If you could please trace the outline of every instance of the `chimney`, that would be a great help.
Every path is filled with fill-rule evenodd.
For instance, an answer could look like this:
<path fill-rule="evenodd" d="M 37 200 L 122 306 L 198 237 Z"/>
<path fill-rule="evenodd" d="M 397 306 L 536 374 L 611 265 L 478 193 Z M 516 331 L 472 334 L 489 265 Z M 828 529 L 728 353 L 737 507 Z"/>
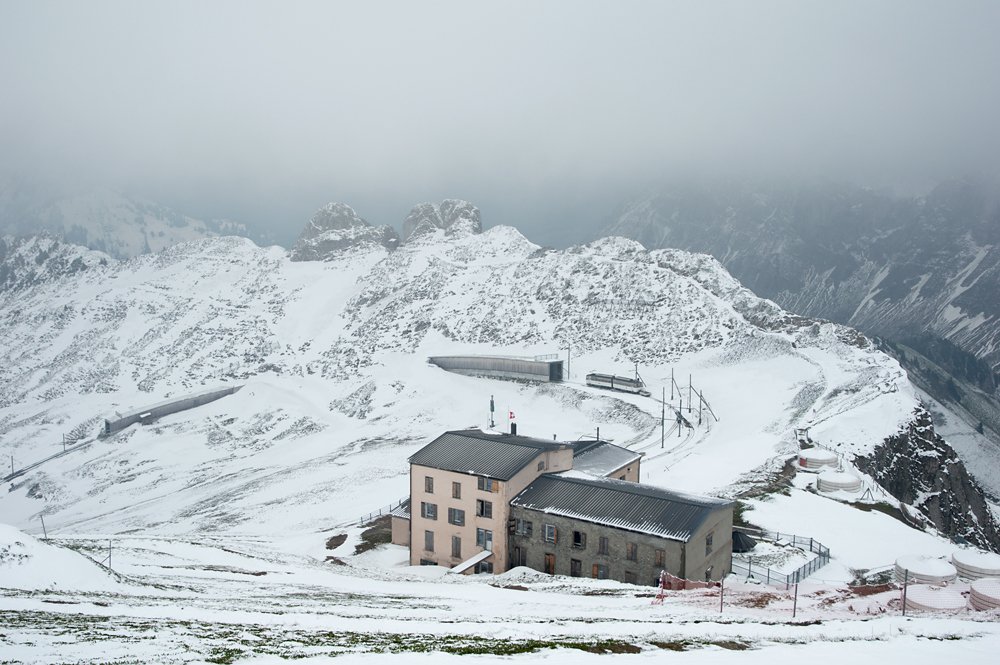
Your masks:
<path fill-rule="evenodd" d="M 513 435 L 517 435 L 517 425 L 515 422 L 511 422 L 510 425 L 510 434 Z"/>

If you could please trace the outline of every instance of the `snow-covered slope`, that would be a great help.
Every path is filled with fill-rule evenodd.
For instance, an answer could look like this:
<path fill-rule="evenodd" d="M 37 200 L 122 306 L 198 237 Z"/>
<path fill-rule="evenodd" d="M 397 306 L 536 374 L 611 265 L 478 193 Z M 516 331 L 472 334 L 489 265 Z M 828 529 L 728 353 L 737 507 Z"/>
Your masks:
<path fill-rule="evenodd" d="M 326 529 L 395 500 L 406 492 L 407 456 L 443 429 L 486 424 L 491 394 L 502 412 L 515 411 L 521 433 L 572 439 L 595 432 L 646 453 L 644 480 L 688 491 L 733 495 L 766 481 L 796 450 L 793 428 L 811 426 L 814 438 L 847 456 L 868 456 L 912 421 L 919 401 L 898 364 L 851 329 L 799 319 L 747 291 L 710 257 L 671 250 L 646 251 L 634 241 L 614 237 L 562 251 L 542 250 L 511 227 L 434 229 L 429 226 L 394 251 L 370 243 L 320 262 L 293 262 L 283 250 L 228 236 L 194 242 L 0 294 L 0 441 L 18 468 L 62 450 L 62 435 L 85 438 L 76 450 L 17 477 L 0 501 L 5 519 L 22 528 L 37 529 L 39 515 L 60 532 L 297 533 Z M 524 385 L 448 374 L 424 362 L 429 354 L 460 352 L 523 354 L 561 353 L 570 348 L 572 380 L 562 385 Z M 630 373 L 636 363 L 649 386 L 686 406 L 697 388 L 720 418 L 661 443 L 658 401 L 606 393 L 581 385 L 587 370 Z M 93 439 L 104 416 L 226 383 L 246 384 L 240 393 L 104 439 Z M 673 372 L 680 388 L 675 398 L 668 382 Z M 844 519 L 859 511 L 843 505 Z"/>

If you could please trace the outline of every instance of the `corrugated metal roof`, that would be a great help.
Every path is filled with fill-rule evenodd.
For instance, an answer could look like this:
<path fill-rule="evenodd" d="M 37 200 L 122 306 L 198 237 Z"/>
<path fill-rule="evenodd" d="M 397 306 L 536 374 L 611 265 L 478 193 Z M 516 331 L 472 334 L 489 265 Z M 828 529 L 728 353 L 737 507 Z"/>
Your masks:
<path fill-rule="evenodd" d="M 444 433 L 409 458 L 410 463 L 435 468 L 490 477 L 500 480 L 509 480 L 543 451 L 565 448 L 568 444 L 520 436 L 490 434 L 477 430 L 462 430 Z"/>
<path fill-rule="evenodd" d="M 513 499 L 510 505 L 685 542 L 689 540 L 711 513 L 731 505 L 727 500 L 690 495 L 619 480 L 570 478 L 553 474 L 541 476 Z"/>
<path fill-rule="evenodd" d="M 573 469 L 598 476 L 605 476 L 642 457 L 642 453 L 638 453 L 604 441 L 574 444 L 574 450 Z"/>

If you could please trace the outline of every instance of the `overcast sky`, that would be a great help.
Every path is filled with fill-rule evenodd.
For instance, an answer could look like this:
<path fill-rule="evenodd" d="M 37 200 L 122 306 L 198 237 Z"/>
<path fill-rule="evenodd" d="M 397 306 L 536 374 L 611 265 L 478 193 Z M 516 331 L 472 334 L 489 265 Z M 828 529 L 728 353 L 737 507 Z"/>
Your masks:
<path fill-rule="evenodd" d="M 621 193 L 678 175 L 833 177 L 869 184 L 912 187 L 957 174 L 1000 171 L 1000 2 L 838 1 L 812 2 L 424 2 L 14 2 L 0 1 L 0 172 L 88 182 L 138 192 L 204 216 L 228 216 L 298 230 L 312 211 L 330 199 L 346 201 L 372 222 L 399 224 L 412 204 L 451 196 L 470 199 L 482 208 L 485 224 L 509 223 L 535 229 L 562 224 L 587 224 L 611 214 Z"/>

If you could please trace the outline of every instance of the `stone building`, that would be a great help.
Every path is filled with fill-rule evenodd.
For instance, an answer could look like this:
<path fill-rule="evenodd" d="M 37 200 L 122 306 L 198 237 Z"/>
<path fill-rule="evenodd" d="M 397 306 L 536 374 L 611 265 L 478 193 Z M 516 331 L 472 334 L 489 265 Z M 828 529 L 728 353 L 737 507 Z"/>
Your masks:
<path fill-rule="evenodd" d="M 572 477 L 560 473 L 540 476 L 512 500 L 511 513 L 515 528 L 510 543 L 512 565 L 524 565 L 547 573 L 581 577 L 608 578 L 636 584 L 657 584 L 662 570 L 682 579 L 717 580 L 730 572 L 732 551 L 732 503 L 719 499 L 689 495 L 622 480 Z"/>

